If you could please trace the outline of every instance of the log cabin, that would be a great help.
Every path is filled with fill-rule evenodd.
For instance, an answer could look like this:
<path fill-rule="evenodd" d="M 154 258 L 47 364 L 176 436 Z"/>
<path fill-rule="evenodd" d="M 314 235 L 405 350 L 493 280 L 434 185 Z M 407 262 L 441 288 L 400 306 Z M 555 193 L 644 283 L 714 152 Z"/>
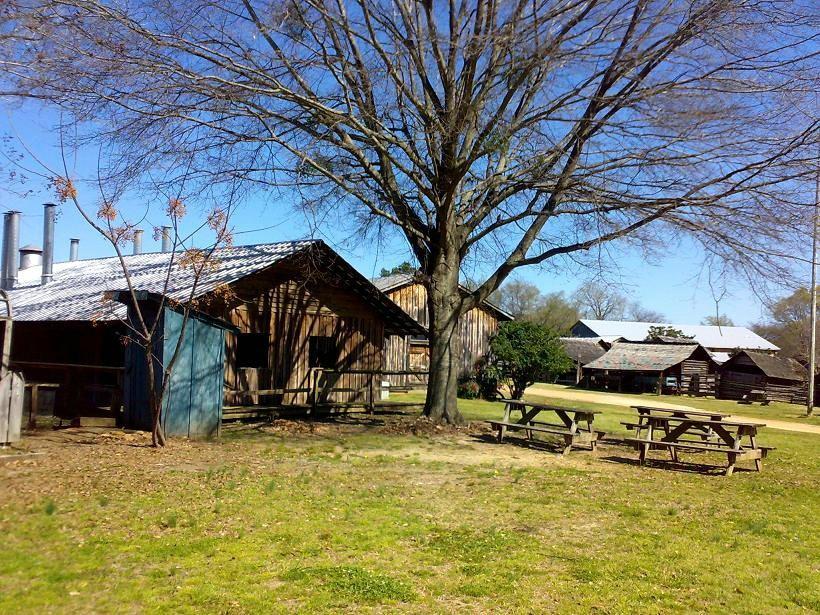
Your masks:
<path fill-rule="evenodd" d="M 806 369 L 797 360 L 746 350 L 742 350 L 720 366 L 720 380 L 718 396 L 723 399 L 750 399 L 759 397 L 766 401 L 780 401 L 790 403 L 805 403 L 807 396 Z"/>
<path fill-rule="evenodd" d="M 167 251 L 124 256 L 134 288 L 145 294 L 164 297 L 175 305 L 193 299 L 198 314 L 224 325 L 224 362 L 220 394 L 226 404 L 259 404 L 298 406 L 313 402 L 311 377 L 319 369 L 328 374 L 320 385 L 323 403 L 360 403 L 381 381 L 371 373 L 382 366 L 386 337 L 423 335 L 424 329 L 323 242 L 311 240 L 219 248 L 195 285 L 191 267 L 180 266 L 180 258 Z M 111 300 L 127 287 L 118 257 L 110 257 L 54 263 L 52 280 L 43 282 L 43 264 L 26 264 L 8 290 L 14 311 L 15 327 L 11 352 L 12 368 L 23 372 L 29 382 L 49 383 L 57 387 L 57 411 L 70 420 L 79 414 L 98 411 L 121 393 L 125 366 L 127 304 Z"/>
<path fill-rule="evenodd" d="M 461 350 L 460 376 L 467 375 L 474 371 L 477 364 L 489 352 L 489 339 L 498 329 L 499 323 L 512 320 L 512 316 L 490 301 L 484 301 L 480 306 L 469 311 L 460 318 L 459 325 L 459 342 Z M 426 288 L 409 273 L 400 273 L 374 279 L 373 283 L 404 311 L 428 331 L 429 323 Z M 415 335 L 390 335 L 385 343 L 384 366 L 385 371 L 417 371 L 424 372 L 429 369 L 429 346 L 427 334 Z M 387 378 L 392 388 L 423 387 L 427 381 L 426 375 L 392 375 Z M 461 285 L 461 292 L 466 294 L 469 290 Z"/>
<path fill-rule="evenodd" d="M 614 342 L 607 352 L 584 366 L 584 372 L 594 384 L 622 392 L 659 392 L 663 391 L 703 395 L 714 394 L 716 363 L 704 347 L 691 341 L 679 343 L 622 342 Z"/>

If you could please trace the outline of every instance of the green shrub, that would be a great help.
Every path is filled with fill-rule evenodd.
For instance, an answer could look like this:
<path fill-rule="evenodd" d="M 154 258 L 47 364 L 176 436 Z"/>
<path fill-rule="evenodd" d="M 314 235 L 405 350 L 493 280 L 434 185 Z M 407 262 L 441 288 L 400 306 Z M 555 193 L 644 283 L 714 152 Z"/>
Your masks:
<path fill-rule="evenodd" d="M 556 332 L 550 328 L 533 322 L 521 321 L 512 321 L 501 324 L 498 332 L 490 339 L 491 363 L 497 371 L 499 381 L 505 381 L 513 398 L 520 398 L 527 387 L 540 380 L 547 380 L 572 368 L 572 362 L 567 355 Z"/>

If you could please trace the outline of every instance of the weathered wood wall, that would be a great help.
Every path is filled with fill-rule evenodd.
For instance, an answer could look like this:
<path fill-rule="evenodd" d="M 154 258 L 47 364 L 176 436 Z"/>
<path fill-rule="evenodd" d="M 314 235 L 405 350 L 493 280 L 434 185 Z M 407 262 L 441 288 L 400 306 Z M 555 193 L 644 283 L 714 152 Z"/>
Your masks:
<path fill-rule="evenodd" d="M 485 356 L 489 349 L 489 337 L 498 330 L 499 319 L 489 310 L 479 307 L 469 311 L 459 320 L 459 340 L 462 358 L 460 368 L 461 375 L 474 371 L 477 361 Z M 384 370 L 425 370 L 429 368 L 429 349 L 420 339 L 415 342 L 408 336 L 390 336 L 386 341 Z M 426 290 L 422 284 L 411 284 L 386 293 L 392 300 L 427 329 L 429 321 Z M 409 386 L 426 383 L 426 378 L 415 376 L 391 376 L 387 378 L 393 386 Z"/>
<path fill-rule="evenodd" d="M 714 395 L 716 391 L 716 378 L 715 374 L 711 373 L 711 365 L 708 361 L 692 359 L 687 359 L 682 362 L 680 366 L 680 386 L 681 392 L 693 395 Z"/>
<path fill-rule="evenodd" d="M 788 403 L 804 403 L 807 395 L 807 384 L 767 378 L 763 373 L 751 373 L 728 370 L 722 370 L 718 390 L 718 397 L 722 399 L 741 399 L 755 390 L 762 390 L 768 399 L 775 401 L 782 401 Z"/>
<path fill-rule="evenodd" d="M 352 291 L 316 282 L 303 282 L 285 271 L 273 273 L 261 274 L 237 283 L 233 289 L 236 299 L 221 307 L 221 316 L 237 327 L 241 333 L 260 333 L 268 336 L 268 358 L 266 366 L 255 368 L 237 368 L 236 335 L 228 333 L 226 343 L 225 393 L 227 404 L 249 403 L 292 404 L 310 404 L 312 370 L 309 364 L 309 342 L 311 335 L 332 337 L 339 352 L 335 370 L 378 370 L 383 362 L 384 324 L 380 317 Z M 323 393 L 320 401 L 350 402 L 366 400 L 370 376 L 363 374 L 344 374 L 325 377 L 320 383 Z M 244 390 L 274 390 L 283 389 L 283 394 L 255 395 L 250 398 L 235 393 Z M 344 390 L 327 391 L 332 388 Z"/>

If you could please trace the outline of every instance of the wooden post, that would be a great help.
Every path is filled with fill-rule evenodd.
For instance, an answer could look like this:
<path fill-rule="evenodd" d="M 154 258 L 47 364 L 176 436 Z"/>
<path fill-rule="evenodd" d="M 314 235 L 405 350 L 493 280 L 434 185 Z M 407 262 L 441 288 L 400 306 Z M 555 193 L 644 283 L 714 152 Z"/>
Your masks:
<path fill-rule="evenodd" d="M 369 377 L 369 393 L 368 397 L 369 401 L 369 413 L 373 414 L 375 409 L 374 392 L 374 376 L 375 376 L 374 372 L 370 372 Z"/>
<path fill-rule="evenodd" d="M 37 422 L 39 407 L 39 385 L 36 383 L 32 383 L 30 391 L 30 409 L 28 425 L 29 429 L 33 429 L 37 427 Z"/>
<path fill-rule="evenodd" d="M 311 373 L 311 406 L 310 413 L 311 415 L 315 414 L 317 408 L 318 400 L 318 380 L 319 382 L 318 373 L 320 368 L 312 368 Z"/>

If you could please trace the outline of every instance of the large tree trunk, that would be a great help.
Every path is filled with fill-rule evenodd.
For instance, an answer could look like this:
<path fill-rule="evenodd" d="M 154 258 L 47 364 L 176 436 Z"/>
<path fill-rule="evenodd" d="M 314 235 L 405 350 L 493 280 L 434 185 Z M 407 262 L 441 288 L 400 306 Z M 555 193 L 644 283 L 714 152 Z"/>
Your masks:
<path fill-rule="evenodd" d="M 449 258 L 442 258 L 429 274 L 428 301 L 430 362 L 427 395 L 423 414 L 436 422 L 444 422 L 450 424 L 460 424 L 464 422 L 457 405 L 457 387 L 461 354 L 460 339 L 458 333 L 458 320 L 460 315 L 461 301 L 458 283 L 459 269 L 456 255 L 452 254 Z"/>

